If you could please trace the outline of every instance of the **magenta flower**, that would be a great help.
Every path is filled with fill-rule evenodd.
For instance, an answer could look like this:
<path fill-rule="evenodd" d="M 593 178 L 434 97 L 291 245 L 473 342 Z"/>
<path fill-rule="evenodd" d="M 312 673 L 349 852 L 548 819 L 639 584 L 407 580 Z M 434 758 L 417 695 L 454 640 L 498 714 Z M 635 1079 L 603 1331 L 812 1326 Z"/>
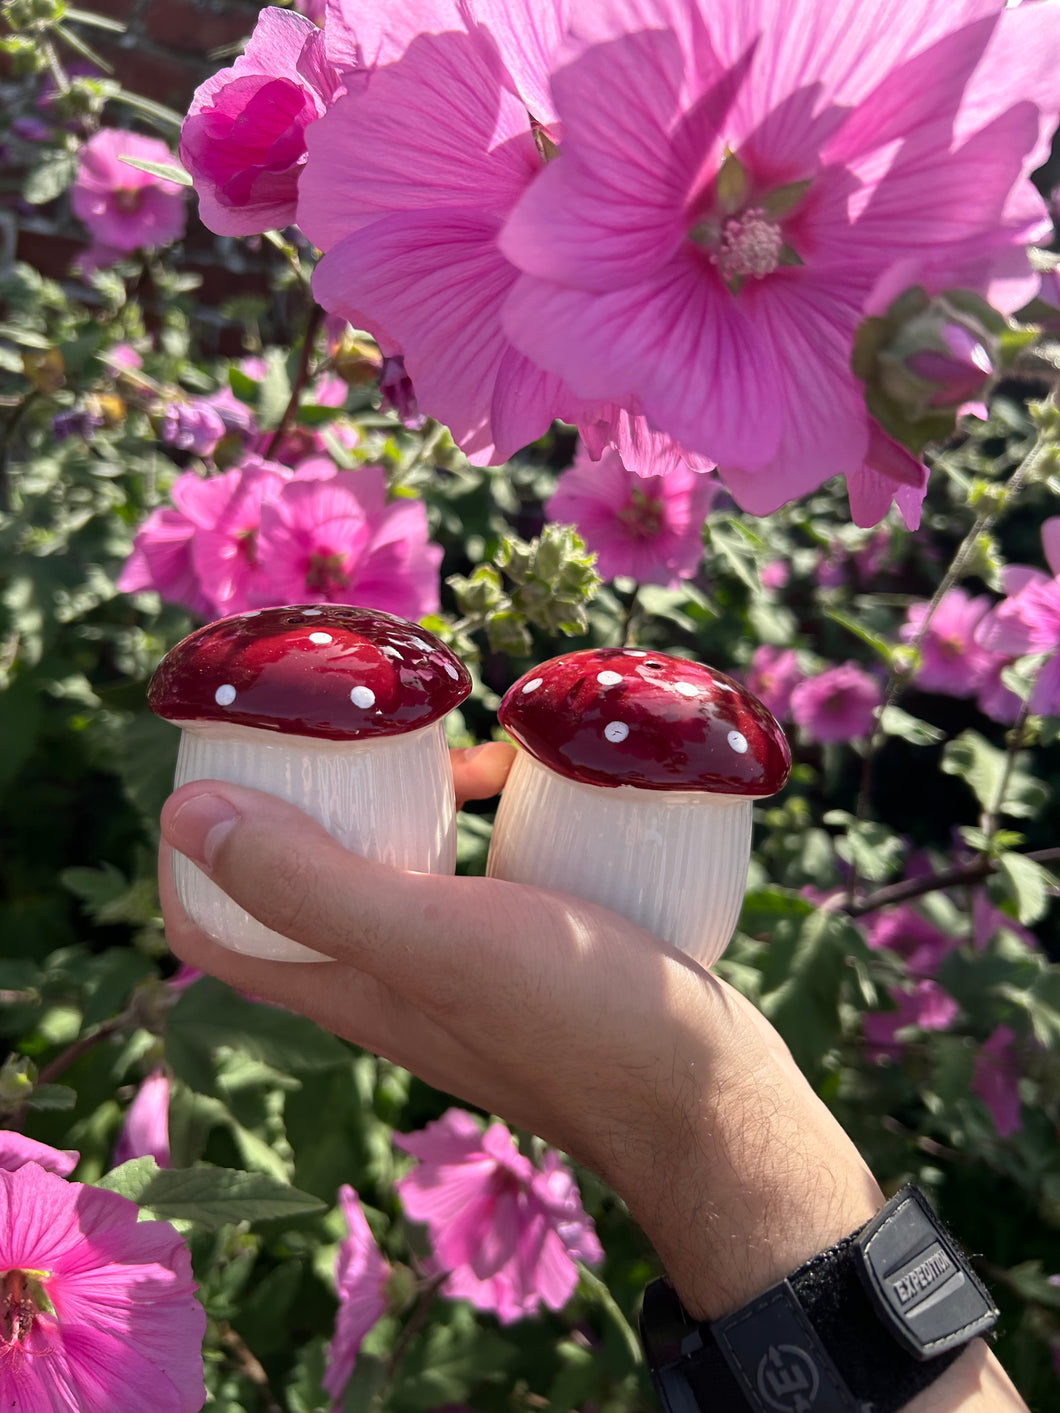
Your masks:
<path fill-rule="evenodd" d="M 1060 517 L 1053 517 L 1043 522 L 1041 534 L 1044 554 L 1053 577 L 1023 566 L 1010 566 L 1004 571 L 1003 582 L 1008 596 L 984 617 L 976 634 L 977 642 L 983 649 L 1012 658 L 1026 654 L 1049 653 L 1049 657 L 1038 672 L 1029 701 L 1030 711 L 1046 715 L 1060 714 L 1060 605 Z"/>
<path fill-rule="evenodd" d="M 900 277 L 900 289 L 928 279 L 987 292 L 1011 310 L 1037 287 L 1022 248 L 1048 227 L 1044 205 L 1027 180 L 1045 153 L 1056 121 L 1060 22 L 1037 5 L 1008 10 L 973 0 L 940 7 L 931 0 L 868 8 L 856 0 L 645 1 L 584 6 L 551 80 L 562 131 L 560 154 L 534 179 L 505 224 L 500 248 L 525 273 L 505 303 L 504 326 L 516 346 L 587 399 L 634 398 L 652 424 L 718 464 L 721 476 L 744 509 L 765 514 L 837 473 L 857 475 L 864 463 L 880 478 L 919 489 L 921 470 L 914 461 L 897 478 L 870 453 L 870 422 L 850 362 L 853 335 L 883 277 Z"/>
<path fill-rule="evenodd" d="M 199 197 L 201 219 L 209 229 L 224 235 L 250 235 L 289 225 L 295 220 L 299 178 L 306 158 L 306 129 L 323 114 L 338 85 L 338 75 L 325 56 L 323 34 L 308 17 L 270 6 L 263 9 L 247 47 L 231 68 L 220 70 L 197 89 L 181 131 L 180 155 Z"/>
<path fill-rule="evenodd" d="M 217 444 L 226 434 L 226 425 L 218 409 L 203 397 L 185 400 L 174 400 L 165 404 L 159 417 L 158 429 L 159 437 L 163 444 L 203 457 L 211 455 Z"/>
<path fill-rule="evenodd" d="M 786 586 L 790 578 L 791 568 L 787 560 L 778 559 L 771 561 L 761 568 L 760 577 L 763 587 L 771 591 L 781 590 Z"/>
<path fill-rule="evenodd" d="M 811 740 L 822 743 L 845 742 L 870 735 L 874 726 L 876 709 L 882 704 L 882 692 L 878 681 L 853 662 L 848 661 L 796 685 L 792 692 L 790 709 L 792 718 Z"/>
<path fill-rule="evenodd" d="M 113 262 L 119 255 L 141 248 L 159 246 L 179 238 L 184 233 L 186 213 L 182 186 L 121 162 L 122 155 L 172 166 L 174 157 L 163 141 L 118 129 L 102 129 L 80 148 L 78 173 L 71 191 L 71 207 L 93 236 L 94 246 L 109 250 L 114 258 L 99 257 L 95 262 L 97 268 Z"/>
<path fill-rule="evenodd" d="M 305 234 L 325 252 L 314 274 L 313 289 L 322 307 L 373 334 L 387 355 L 402 355 L 419 411 L 447 424 L 469 459 L 478 464 L 499 463 L 544 433 L 555 416 L 579 423 L 586 408 L 557 377 L 544 372 L 514 347 L 501 327 L 501 307 L 519 275 L 499 250 L 498 237 L 507 214 L 543 165 L 529 112 L 542 122 L 549 118 L 525 94 L 546 91 L 548 35 L 558 34 L 559 3 L 519 0 L 509 5 L 478 0 L 472 9 L 488 23 L 461 30 L 456 6 L 435 24 L 446 33 L 390 34 L 393 7 L 350 5 L 353 17 L 340 53 L 381 63 L 365 82 L 352 83 L 308 134 L 309 159 L 299 185 L 298 221 Z M 329 45 L 341 43 L 337 6 L 326 29 Z"/>
<path fill-rule="evenodd" d="M 169 602 L 183 605 L 200 617 L 209 618 L 249 607 L 248 596 L 252 587 L 265 581 L 257 559 L 255 541 L 263 499 L 277 493 L 291 473 L 287 468 L 251 456 L 224 475 L 204 478 L 187 471 L 175 480 L 171 493 L 175 508 L 154 510 L 136 533 L 133 550 L 116 583 L 123 593 L 151 588 Z"/>
<path fill-rule="evenodd" d="M 1011 660 L 1003 658 L 995 658 L 980 686 L 976 698 L 976 703 L 980 711 L 993 720 L 1002 724 L 1011 725 L 1016 721 L 1021 707 L 1020 698 L 1005 685 L 1002 679 L 1002 672 Z"/>
<path fill-rule="evenodd" d="M 453 1108 L 418 1134 L 395 1134 L 394 1142 L 419 1160 L 419 1166 L 396 1184 L 408 1217 L 427 1224 L 438 1270 L 449 1272 L 444 1288 L 446 1295 L 469 1300 L 477 1308 L 491 1311 L 505 1324 L 536 1313 L 541 1305 L 559 1310 L 571 1295 L 577 1283 L 577 1259 L 593 1265 L 603 1257 L 591 1220 L 582 1208 L 574 1180 L 555 1154 L 548 1154 L 540 1170 L 519 1153 L 507 1128 L 492 1123 L 484 1133 L 469 1113 Z"/>
<path fill-rule="evenodd" d="M 746 677 L 747 686 L 779 721 L 788 716 L 791 708 L 791 697 L 796 686 L 806 678 L 799 666 L 796 653 L 793 649 L 782 649 L 768 645 L 761 645 L 754 650 Z"/>
<path fill-rule="evenodd" d="M 972 903 L 973 944 L 977 950 L 983 950 L 990 942 L 998 931 L 1002 929 L 1020 938 L 1030 950 L 1038 950 L 1039 944 L 1036 935 L 1021 924 L 1012 916 L 993 905 L 985 888 L 980 888 L 974 891 Z"/>
<path fill-rule="evenodd" d="M 170 1167 L 170 1151 L 168 1117 L 170 1089 L 169 1075 L 159 1068 L 142 1081 L 126 1114 L 111 1162 L 116 1166 L 135 1158 L 151 1156 L 160 1168 Z"/>
<path fill-rule="evenodd" d="M 972 598 L 956 586 L 945 593 L 936 608 L 920 646 L 921 660 L 913 679 L 921 689 L 959 697 L 971 696 L 984 684 L 991 669 L 997 662 L 996 656 L 980 646 L 976 640 L 976 630 L 990 607 L 990 600 L 983 596 Z M 928 603 L 912 603 L 900 632 L 901 641 L 912 642 L 919 632 L 926 616 Z"/>
<path fill-rule="evenodd" d="M 868 1057 L 875 1060 L 885 1057 L 897 1058 L 901 1050 L 901 1043 L 897 1038 L 897 1032 L 912 1026 L 922 1031 L 938 1031 L 948 1029 L 958 1014 L 959 1008 L 956 1001 L 932 979 L 922 978 L 915 981 L 909 990 L 890 990 L 896 1009 L 886 1012 L 874 1012 L 863 1016 L 862 1023 Z"/>
<path fill-rule="evenodd" d="M 323 1387 L 333 1400 L 333 1413 L 339 1413 L 344 1391 L 355 1366 L 356 1357 L 365 1336 L 387 1309 L 386 1284 L 390 1274 L 390 1266 L 376 1246 L 356 1193 L 349 1185 L 339 1189 L 339 1200 L 347 1226 L 347 1235 L 338 1248 L 335 1274 L 339 1305 L 333 1338 L 329 1347 Z"/>
<path fill-rule="evenodd" d="M 201 1354 L 206 1315 L 195 1297 L 188 1252 L 171 1225 L 154 1221 L 139 1222 L 137 1205 L 113 1193 L 67 1181 L 32 1161 L 12 1172 L 0 1169 L 0 1376 L 5 1406 L 33 1413 L 72 1410 L 82 1413 L 197 1413 L 205 1399 Z"/>
<path fill-rule="evenodd" d="M 288 602 L 329 602 L 361 604 L 415 620 L 438 610 L 441 547 L 429 543 L 426 510 L 422 501 L 402 499 L 387 503 L 384 473 L 380 468 L 365 466 L 354 472 L 339 472 L 326 480 L 293 479 L 285 484 L 278 495 L 263 502 L 257 544 L 258 560 L 268 566 L 267 582 L 254 585 L 249 597 L 258 605 Z"/>
<path fill-rule="evenodd" d="M 62 1177 L 67 1177 L 77 1164 L 80 1154 L 74 1150 L 58 1150 L 48 1145 L 24 1136 L 12 1130 L 2 1129 L 0 1133 L 0 1169 L 13 1172 L 28 1163 L 34 1163 Z"/>
<path fill-rule="evenodd" d="M 928 979 L 935 975 L 944 957 L 960 944 L 960 939 L 943 932 L 909 904 L 902 904 L 894 907 L 881 910 L 874 915 L 865 930 L 867 944 L 874 949 L 886 949 L 904 958 L 911 976 Z"/>
<path fill-rule="evenodd" d="M 609 446 L 615 448 L 627 470 L 641 476 L 665 476 L 677 468 L 696 471 L 714 471 L 714 463 L 707 458 L 691 453 L 672 438 L 653 429 L 644 417 L 628 407 L 593 407 L 585 413 L 579 425 L 581 440 L 593 461 L 599 460 Z"/>
<path fill-rule="evenodd" d="M 597 463 L 591 462 L 585 448 L 579 445 L 573 466 L 561 475 L 554 493 L 544 508 L 550 520 L 574 524 L 590 550 L 597 554 L 597 570 L 605 581 L 624 575 L 643 583 L 674 587 L 697 572 L 702 556 L 702 526 L 719 486 L 712 477 L 683 466 L 663 475 L 648 477 L 636 475 L 625 467 L 616 449 L 607 449 Z"/>
<path fill-rule="evenodd" d="M 971 1087 L 972 1091 L 988 1108 L 998 1137 L 1007 1138 L 1021 1128 L 1019 1084 L 1020 1070 L 1014 1032 L 1004 1024 L 997 1026 L 985 1042 L 979 1048 Z"/>

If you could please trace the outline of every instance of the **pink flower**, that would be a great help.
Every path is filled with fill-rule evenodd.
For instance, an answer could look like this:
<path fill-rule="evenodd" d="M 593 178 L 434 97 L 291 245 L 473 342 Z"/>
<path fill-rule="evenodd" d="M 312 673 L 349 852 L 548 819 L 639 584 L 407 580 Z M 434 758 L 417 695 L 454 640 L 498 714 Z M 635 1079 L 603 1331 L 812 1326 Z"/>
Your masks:
<path fill-rule="evenodd" d="M 113 1167 L 132 1159 L 148 1156 L 152 1157 L 160 1168 L 170 1167 L 170 1152 L 168 1120 L 170 1081 L 164 1070 L 158 1069 L 142 1081 L 126 1114 L 112 1159 Z"/>
<path fill-rule="evenodd" d="M 204 398 L 194 398 L 187 400 L 173 400 L 163 407 L 159 421 L 159 437 L 163 444 L 201 456 L 209 456 L 226 433 L 226 427 L 219 411 Z"/>
<path fill-rule="evenodd" d="M 640 477 L 626 469 L 617 451 L 608 448 L 595 465 L 580 445 L 573 466 L 560 476 L 555 492 L 544 508 L 551 520 L 574 524 L 590 550 L 597 554 L 597 570 L 605 580 L 625 575 L 643 583 L 674 587 L 697 572 L 702 556 L 702 526 L 719 486 L 711 476 L 681 466 L 664 476 Z"/>
<path fill-rule="evenodd" d="M 152 511 L 135 536 L 133 550 L 116 583 L 121 592 L 153 589 L 168 601 L 183 605 L 200 617 L 209 618 L 250 606 L 246 599 L 252 586 L 262 578 L 254 545 L 263 499 L 277 493 L 291 473 L 287 468 L 249 456 L 243 463 L 223 475 L 204 478 L 187 471 L 175 480 L 171 493 L 175 508 L 163 508 Z"/>
<path fill-rule="evenodd" d="M 340 53 L 367 64 L 382 60 L 365 82 L 352 83 L 308 134 L 309 159 L 299 185 L 298 221 L 305 234 L 326 253 L 314 272 L 313 291 L 324 308 L 373 334 L 387 356 L 402 355 L 421 412 L 444 422 L 471 461 L 495 465 L 544 433 L 555 416 L 579 423 L 585 409 L 558 377 L 544 372 L 514 347 L 501 327 L 501 307 L 519 274 L 501 253 L 497 239 L 506 216 L 543 165 L 530 116 L 548 122 L 536 100 L 547 92 L 547 52 L 558 35 L 562 4 L 555 1 L 476 2 L 471 8 L 485 23 L 463 31 L 456 6 L 431 24 L 445 33 L 389 33 L 397 8 L 354 3 L 341 9 L 349 23 Z M 335 6 L 326 31 L 330 45 L 341 41 Z"/>
<path fill-rule="evenodd" d="M 592 1264 L 603 1258 L 591 1221 L 582 1208 L 574 1180 L 555 1154 L 548 1154 L 540 1170 L 518 1152 L 507 1128 L 495 1122 L 483 1132 L 469 1113 L 452 1108 L 418 1134 L 395 1134 L 395 1144 L 419 1159 L 419 1166 L 396 1184 L 409 1218 L 428 1225 L 437 1269 L 450 1272 L 443 1290 L 452 1297 L 466 1299 L 480 1309 L 493 1311 L 503 1324 L 536 1313 L 542 1304 L 559 1310 L 571 1295 L 577 1282 L 576 1259 Z"/>
<path fill-rule="evenodd" d="M 790 712 L 792 694 L 796 686 L 804 680 L 805 675 L 799 667 L 794 649 L 782 649 L 768 645 L 761 645 L 754 650 L 746 679 L 748 688 L 758 697 L 778 720 L 785 718 Z"/>
<path fill-rule="evenodd" d="M 306 155 L 306 128 L 323 114 L 338 85 L 338 74 L 325 58 L 323 34 L 310 18 L 274 7 L 263 8 L 248 46 L 231 68 L 219 71 L 197 89 L 181 132 L 180 155 L 199 196 L 201 220 L 213 231 L 227 235 L 249 235 L 289 225 L 295 220 L 299 178 Z"/>
<path fill-rule="evenodd" d="M 1049 715 L 1060 714 L 1060 617 L 1060 516 L 1044 521 L 1041 531 L 1043 550 L 1053 578 L 1031 567 L 1010 566 L 1004 571 L 1003 582 L 1008 596 L 984 617 L 976 634 L 977 642 L 985 649 L 1011 658 L 1032 653 L 1052 654 L 1038 672 L 1029 701 L 1031 712 Z"/>
<path fill-rule="evenodd" d="M 882 704 L 882 692 L 878 682 L 855 663 L 848 661 L 800 683 L 794 688 L 791 698 L 791 716 L 810 739 L 821 743 L 844 742 L 869 735 L 873 729 L 876 709 Z"/>
<path fill-rule="evenodd" d="M 1038 939 L 1030 930 L 1023 926 L 1012 916 L 993 905 L 985 888 L 975 889 L 972 903 L 973 944 L 980 952 L 991 942 L 997 932 L 1002 929 L 1018 937 L 1032 950 L 1038 950 Z"/>
<path fill-rule="evenodd" d="M 205 1399 L 201 1354 L 206 1315 L 195 1297 L 188 1252 L 171 1225 L 154 1221 L 139 1222 L 136 1204 L 113 1193 L 67 1181 L 31 1161 L 13 1172 L 0 1170 L 0 1378 L 5 1408 L 89 1413 L 197 1413 Z"/>
<path fill-rule="evenodd" d="M 439 599 L 438 574 L 442 556 L 441 547 L 429 543 L 426 511 L 422 501 L 402 499 L 387 503 L 384 473 L 380 468 L 365 466 L 354 472 L 339 472 L 326 480 L 290 480 L 277 495 L 263 502 L 257 542 L 257 559 L 267 567 L 267 579 L 251 588 L 250 597 L 258 605 L 291 602 L 329 602 L 361 604 L 415 620 L 438 610 Z"/>
<path fill-rule="evenodd" d="M 27 1163 L 34 1163 L 62 1177 L 67 1177 L 77 1164 L 80 1154 L 74 1150 L 59 1150 L 8 1129 L 1 1129 L 0 1134 L 0 1170 L 15 1171 Z"/>
<path fill-rule="evenodd" d="M 773 560 L 763 566 L 760 572 L 760 577 L 763 587 L 769 590 L 774 591 L 783 589 L 789 581 L 791 572 L 790 565 L 787 560 Z"/>
<path fill-rule="evenodd" d="M 386 1310 L 387 1304 L 385 1289 L 390 1273 L 389 1265 L 376 1246 L 356 1193 L 349 1185 L 339 1189 L 339 1200 L 347 1226 L 347 1235 L 338 1248 L 335 1274 L 339 1305 L 333 1338 L 328 1350 L 327 1368 L 322 1385 L 333 1401 L 333 1413 L 339 1413 L 345 1388 L 355 1367 L 356 1357 L 365 1336 Z"/>
<path fill-rule="evenodd" d="M 996 658 L 980 685 L 976 699 L 978 709 L 991 719 L 1002 724 L 1011 725 L 1016 721 L 1021 707 L 1020 698 L 1005 685 L 1002 679 L 1002 672 L 1010 660 L 1005 658 Z"/>
<path fill-rule="evenodd" d="M 96 245 L 105 247 L 116 255 L 145 247 L 155 247 L 180 238 L 185 228 L 185 206 L 182 186 L 121 162 L 121 156 L 173 165 L 173 155 L 162 141 L 132 132 L 104 128 L 87 141 L 80 150 L 77 176 L 71 192 L 71 208 L 89 230 Z M 114 263 L 104 257 L 97 265 Z"/>
<path fill-rule="evenodd" d="M 112 345 L 109 349 L 98 355 L 100 359 L 111 372 L 117 374 L 124 371 L 137 371 L 143 367 L 143 359 L 131 344 L 123 342 Z"/>
<path fill-rule="evenodd" d="M 885 909 L 873 915 L 865 930 L 867 944 L 874 949 L 886 949 L 904 958 L 911 976 L 922 978 L 934 976 L 943 958 L 959 944 L 959 938 L 945 934 L 908 903 Z"/>
<path fill-rule="evenodd" d="M 505 302 L 504 327 L 516 346 L 586 399 L 635 399 L 652 425 L 717 463 L 722 478 L 745 510 L 766 514 L 839 472 L 921 490 L 923 469 L 911 458 L 901 466 L 883 465 L 870 447 L 870 422 L 849 362 L 854 333 L 879 282 L 896 271 L 904 288 L 926 280 L 989 292 L 1011 310 L 1037 287 L 1022 247 L 1047 227 L 1045 206 L 1027 180 L 1046 151 L 1056 121 L 1060 23 L 1037 4 L 1006 11 L 978 0 L 939 6 L 929 0 L 867 8 L 860 0 L 647 0 L 583 6 L 552 75 L 552 93 L 562 128 L 559 155 L 533 180 L 504 226 L 500 248 L 525 273 Z"/>
<path fill-rule="evenodd" d="M 902 1049 L 897 1037 L 897 1032 L 908 1027 L 915 1027 L 923 1031 L 936 1031 L 948 1029 L 958 1014 L 959 1008 L 956 1001 L 933 980 L 921 977 L 908 991 L 891 990 L 890 994 L 897 1008 L 892 1011 L 871 1013 L 862 1017 L 862 1024 L 869 1058 L 878 1060 L 886 1056 L 897 1057 Z"/>
<path fill-rule="evenodd" d="M 921 660 L 913 680 L 921 689 L 959 697 L 972 696 L 985 681 L 997 658 L 976 642 L 976 629 L 990 607 L 990 601 L 984 596 L 973 598 L 956 586 L 945 593 L 936 608 L 920 646 Z M 924 621 L 928 607 L 928 603 L 914 603 L 908 608 L 906 621 L 900 631 L 901 640 L 908 643 L 915 639 Z"/>
<path fill-rule="evenodd" d="M 1022 1127 L 1020 1111 L 1019 1080 L 1020 1071 L 1014 1032 L 1004 1024 L 997 1026 L 985 1042 L 979 1047 L 971 1090 L 988 1107 L 998 1136 L 1006 1139 Z"/>

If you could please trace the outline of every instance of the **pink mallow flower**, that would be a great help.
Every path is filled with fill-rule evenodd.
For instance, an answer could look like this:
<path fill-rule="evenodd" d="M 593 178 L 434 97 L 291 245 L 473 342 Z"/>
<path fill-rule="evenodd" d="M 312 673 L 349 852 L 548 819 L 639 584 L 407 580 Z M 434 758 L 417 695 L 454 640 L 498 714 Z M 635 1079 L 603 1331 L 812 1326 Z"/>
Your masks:
<path fill-rule="evenodd" d="M 789 716 L 792 694 L 796 686 L 806 678 L 799 666 L 795 650 L 766 645 L 761 645 L 754 650 L 746 677 L 747 686 L 766 706 L 771 713 L 779 720 Z"/>
<path fill-rule="evenodd" d="M 196 90 L 181 132 L 180 155 L 199 197 L 201 219 L 208 228 L 223 235 L 250 235 L 290 225 L 295 219 L 299 179 L 306 155 L 306 129 L 324 113 L 338 85 L 338 74 L 325 57 L 323 32 L 306 16 L 270 6 L 262 10 L 247 48 L 231 67 L 217 72 Z"/>
<path fill-rule="evenodd" d="M 888 950 L 905 959 L 910 975 L 921 978 L 933 977 L 945 956 L 960 944 L 960 939 L 943 932 L 908 903 L 875 912 L 865 928 L 866 941 L 871 948 Z"/>
<path fill-rule="evenodd" d="M 979 1048 L 971 1087 L 972 1091 L 989 1109 L 998 1137 L 1007 1138 L 1021 1128 L 1019 1084 L 1020 1068 L 1014 1033 L 1008 1026 L 1002 1024 L 997 1026 L 988 1038 Z"/>
<path fill-rule="evenodd" d="M 915 459 L 873 429 L 850 360 L 854 335 L 881 280 L 974 289 L 1010 311 L 1038 287 L 1023 247 L 1052 226 L 1029 177 L 1047 152 L 1059 108 L 1060 15 L 1041 4 L 1008 9 L 986 0 L 866 5 L 863 0 L 644 0 L 583 5 L 552 73 L 552 93 L 561 126 L 559 153 L 532 181 L 504 225 L 500 249 L 524 273 L 505 302 L 503 328 L 517 347 L 585 399 L 633 399 L 653 426 L 717 463 L 720 476 L 744 510 L 766 514 L 839 472 L 852 477 L 852 507 L 858 523 L 874 523 L 896 492 L 909 492 L 902 514 L 915 518 L 926 472 Z"/>
<path fill-rule="evenodd" d="M 606 449 L 598 462 L 592 462 L 583 446 L 579 446 L 573 466 L 560 476 L 555 492 L 545 506 L 546 515 L 553 521 L 573 524 L 597 559 L 597 570 L 605 581 L 623 575 L 643 583 L 674 587 L 697 572 L 702 556 L 702 525 L 720 486 L 713 477 L 681 465 L 660 476 L 639 476 L 626 468 L 616 450 Z"/>
<path fill-rule="evenodd" d="M 184 233 L 186 212 L 182 186 L 120 161 L 122 155 L 171 166 L 175 158 L 163 141 L 119 129 L 102 129 L 86 142 L 80 151 L 77 175 L 71 191 L 71 205 L 75 215 L 82 220 L 93 238 L 93 250 L 109 251 L 92 262 L 96 267 L 111 263 L 122 254 L 141 248 L 157 247 L 179 238 Z"/>
<path fill-rule="evenodd" d="M 1029 654 L 1050 654 L 1038 672 L 1029 700 L 1030 711 L 1045 715 L 1060 715 L 1060 603 L 1060 517 L 1053 517 L 1043 523 L 1041 533 L 1044 554 L 1052 576 L 1024 566 L 1008 566 L 1002 575 L 1007 597 L 983 618 L 976 635 L 978 643 L 986 650 L 1012 658 Z"/>
<path fill-rule="evenodd" d="M 791 717 L 810 739 L 819 743 L 844 742 L 870 735 L 874 726 L 876 710 L 882 703 L 882 692 L 879 682 L 854 662 L 848 661 L 800 683 L 791 692 Z"/>
<path fill-rule="evenodd" d="M 895 1004 L 895 1010 L 884 1012 L 873 1012 L 862 1017 L 862 1025 L 869 1058 L 876 1060 L 886 1057 L 897 1058 L 901 1050 L 901 1043 L 897 1037 L 898 1031 L 913 1027 L 922 1031 L 947 1030 L 959 1012 L 958 1003 L 932 979 L 922 978 L 915 981 L 909 990 L 891 990 L 890 995 Z"/>
<path fill-rule="evenodd" d="M 436 1270 L 448 1272 L 444 1293 L 494 1313 L 503 1324 L 535 1314 L 542 1304 L 557 1311 L 567 1302 L 578 1281 L 576 1262 L 599 1263 L 603 1254 L 590 1219 L 583 1210 L 574 1179 L 555 1153 L 547 1153 L 540 1169 L 519 1153 L 508 1130 L 496 1122 L 483 1132 L 470 1113 L 453 1108 L 418 1134 L 394 1134 L 395 1144 L 418 1159 L 418 1167 L 396 1184 L 408 1217 L 428 1225 Z"/>
<path fill-rule="evenodd" d="M 2 1129 L 0 1133 L 0 1170 L 14 1171 L 32 1162 L 62 1177 L 67 1177 L 76 1166 L 80 1155 L 76 1150 L 59 1150 L 12 1130 Z"/>
<path fill-rule="evenodd" d="M 170 1224 L 140 1220 L 136 1204 L 114 1193 L 68 1181 L 32 1161 L 12 1172 L 0 1169 L 0 1382 L 4 1407 L 35 1413 L 72 1410 L 83 1413 L 197 1413 L 205 1399 L 201 1352 L 206 1313 L 196 1299 L 188 1250 Z"/>
<path fill-rule="evenodd" d="M 350 1186 L 345 1185 L 339 1189 L 339 1201 L 347 1227 L 347 1235 L 339 1245 L 336 1261 L 335 1276 L 339 1304 L 333 1337 L 328 1349 L 326 1370 L 322 1383 L 333 1402 L 333 1413 L 340 1413 L 345 1388 L 354 1369 L 358 1352 L 365 1336 L 387 1309 L 386 1285 L 390 1275 L 390 1266 L 376 1246 L 356 1193 Z"/>
<path fill-rule="evenodd" d="M 158 1069 L 142 1081 L 127 1111 L 113 1155 L 113 1167 L 139 1157 L 152 1157 L 160 1168 L 170 1167 L 170 1149 L 168 1119 L 170 1088 L 170 1079 L 163 1069 Z"/>
<path fill-rule="evenodd" d="M 998 664 L 998 656 L 980 646 L 976 639 L 976 629 L 990 608 L 990 601 L 986 596 L 971 597 L 962 589 L 955 587 L 943 594 L 920 644 L 921 659 L 913 680 L 921 690 L 959 697 L 972 696 L 987 680 L 992 668 Z M 919 633 L 928 610 L 926 601 L 910 605 L 900 635 L 903 642 L 912 643 Z"/>
<path fill-rule="evenodd" d="M 285 482 L 278 495 L 263 501 L 256 545 L 257 562 L 264 567 L 265 579 L 250 588 L 250 599 L 258 606 L 286 602 L 359 604 L 416 620 L 438 610 L 442 547 L 429 543 L 426 510 L 422 500 L 400 499 L 387 503 L 384 472 L 371 465 L 318 480 L 303 479 L 314 464 L 299 468 L 298 478 Z"/>

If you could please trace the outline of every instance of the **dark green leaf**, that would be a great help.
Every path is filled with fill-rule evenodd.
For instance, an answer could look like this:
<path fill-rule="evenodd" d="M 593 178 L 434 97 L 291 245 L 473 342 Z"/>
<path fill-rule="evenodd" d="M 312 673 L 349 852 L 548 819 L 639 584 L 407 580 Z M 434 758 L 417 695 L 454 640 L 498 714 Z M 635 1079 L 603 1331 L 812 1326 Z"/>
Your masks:
<path fill-rule="evenodd" d="M 114 1170 L 96 1185 L 131 1199 L 158 1219 L 191 1221 L 211 1231 L 231 1223 L 253 1222 L 295 1217 L 323 1210 L 326 1205 L 318 1199 L 263 1174 L 203 1165 L 189 1169 L 159 1169 L 151 1158 L 133 1159 Z"/>

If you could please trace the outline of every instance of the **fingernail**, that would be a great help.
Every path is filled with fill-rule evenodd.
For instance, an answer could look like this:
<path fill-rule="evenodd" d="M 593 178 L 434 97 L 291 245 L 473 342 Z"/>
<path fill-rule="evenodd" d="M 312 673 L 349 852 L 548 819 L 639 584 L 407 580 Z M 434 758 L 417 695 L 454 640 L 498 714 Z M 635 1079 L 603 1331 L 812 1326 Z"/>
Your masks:
<path fill-rule="evenodd" d="M 172 845 L 188 857 L 210 869 L 219 846 L 240 818 L 238 811 L 224 798 L 211 794 L 197 795 L 180 805 L 168 831 Z"/>

